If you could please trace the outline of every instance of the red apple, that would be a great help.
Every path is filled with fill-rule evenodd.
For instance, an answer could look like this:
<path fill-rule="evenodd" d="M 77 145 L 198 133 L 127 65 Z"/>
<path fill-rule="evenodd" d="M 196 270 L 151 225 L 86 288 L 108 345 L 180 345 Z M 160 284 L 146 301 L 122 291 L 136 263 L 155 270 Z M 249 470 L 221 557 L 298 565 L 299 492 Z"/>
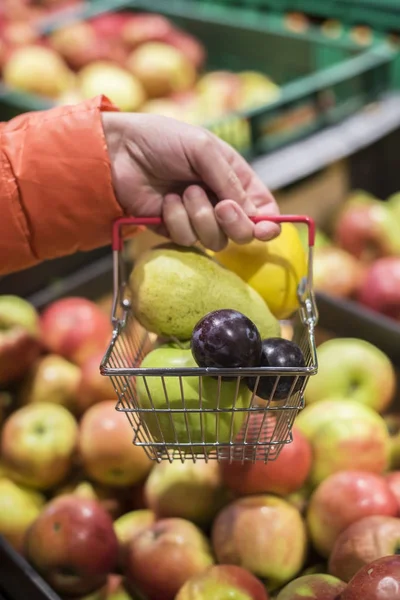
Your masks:
<path fill-rule="evenodd" d="M 329 559 L 329 572 L 347 582 L 364 566 L 377 559 L 388 555 L 400 553 L 400 518 L 375 515 L 363 518 L 352 524 L 340 534 L 336 541 Z"/>
<path fill-rule="evenodd" d="M 21 399 L 23 403 L 51 402 L 62 405 L 70 410 L 75 413 L 77 405 L 77 393 L 78 387 L 81 377 L 81 372 L 79 367 L 60 356 L 53 354 L 48 354 L 37 361 L 25 381 L 21 390 Z"/>
<path fill-rule="evenodd" d="M 255 575 L 267 581 L 267 587 L 272 589 L 289 581 L 300 571 L 304 564 L 307 547 L 307 539 L 305 525 L 298 510 L 284 500 L 271 495 L 258 495 L 250 497 L 241 498 L 231 503 L 220 512 L 214 522 L 212 529 L 212 541 L 215 554 L 218 562 L 224 564 L 233 564 L 244 568 L 250 571 Z"/>
<path fill-rule="evenodd" d="M 234 492 L 239 495 L 244 495 L 266 493 L 272 493 L 284 496 L 292 493 L 300 489 L 306 481 L 310 471 L 312 459 L 311 447 L 307 439 L 297 428 L 293 426 L 293 441 L 284 446 L 276 460 L 265 463 L 261 460 L 254 462 L 222 461 L 220 466 L 223 482 Z M 264 415 L 258 414 L 259 419 Z"/>
<path fill-rule="evenodd" d="M 236 98 L 241 86 L 240 78 L 237 74 L 226 71 L 213 71 L 201 77 L 196 86 L 196 90 L 199 94 L 203 113 L 206 119 L 210 120 L 218 118 L 236 108 Z"/>
<path fill-rule="evenodd" d="M 152 470 L 145 484 L 145 495 L 147 504 L 156 514 L 158 518 L 176 517 L 183 518 L 203 526 L 209 525 L 216 514 L 227 500 L 227 495 L 223 489 L 217 461 L 210 461 L 198 460 L 194 463 L 189 461 L 183 463 L 176 461 L 171 464 L 167 462 L 156 464 Z"/>
<path fill-rule="evenodd" d="M 344 582 L 328 574 L 312 574 L 299 577 L 295 579 L 283 588 L 278 595 L 276 600 L 339 600 L 339 596 L 346 586 Z"/>
<path fill-rule="evenodd" d="M 53 497 L 68 494 L 68 495 L 75 494 L 83 498 L 94 500 L 100 503 L 103 508 L 108 512 L 113 519 L 117 519 L 130 508 L 130 494 L 131 490 L 123 489 L 116 489 L 90 482 L 79 476 L 69 481 L 63 486 L 55 490 Z"/>
<path fill-rule="evenodd" d="M 394 471 L 385 475 L 385 479 L 389 486 L 389 487 L 396 498 L 398 505 L 398 516 L 400 516 L 400 471 Z"/>
<path fill-rule="evenodd" d="M 200 70 L 204 65 L 206 58 L 206 50 L 203 44 L 193 36 L 186 32 L 175 29 L 170 29 L 163 40 L 165 42 L 180 50 L 193 64 L 196 70 Z"/>
<path fill-rule="evenodd" d="M 341 298 L 352 297 L 361 287 L 364 277 L 365 271 L 361 262 L 357 260 L 354 256 L 342 249 L 333 246 L 318 249 L 315 253 L 313 267 L 313 283 L 316 290 L 326 293 L 332 296 Z"/>
<path fill-rule="evenodd" d="M 99 366 L 104 354 L 104 350 L 87 358 L 82 364 L 80 379 L 77 390 L 77 410 L 79 414 L 83 414 L 89 407 L 104 400 L 109 400 L 115 397 L 116 393 L 109 377 L 100 374 Z"/>
<path fill-rule="evenodd" d="M 41 327 L 43 340 L 49 351 L 56 353 L 73 362 L 80 365 L 89 357 L 101 351 L 105 352 L 112 335 L 112 327 L 108 316 L 93 302 L 84 298 L 71 297 L 55 301 L 45 309 L 41 316 Z"/>
<path fill-rule="evenodd" d="M 100 483 L 111 486 L 122 487 L 135 484 L 143 480 L 152 468 L 153 464 L 146 454 L 142 447 L 133 444 L 133 434 L 131 426 L 125 414 L 118 412 L 114 401 L 103 401 L 94 405 L 85 412 L 80 423 L 79 442 L 79 449 L 82 462 L 86 471 L 91 478 Z"/>
<path fill-rule="evenodd" d="M 126 45 L 133 49 L 142 44 L 155 41 L 162 41 L 173 28 L 172 23 L 166 18 L 160 15 L 143 13 L 139 13 L 131 16 L 130 19 L 125 23 L 122 29 L 122 39 Z"/>
<path fill-rule="evenodd" d="M 262 584 L 256 577 L 246 570 L 236 566 L 230 565 L 216 565 L 211 567 L 202 573 L 188 580 L 179 591 L 175 600 L 210 600 L 213 598 L 221 598 L 231 599 L 240 598 L 240 600 L 268 600 L 269 596 L 266 590 Z"/>
<path fill-rule="evenodd" d="M 27 533 L 25 546 L 26 556 L 33 566 L 44 578 L 57 593 L 74 596 L 87 594 L 99 588 L 106 583 L 107 575 L 115 569 L 118 552 L 118 543 L 111 518 L 98 502 L 82 498 L 76 495 L 58 497 L 50 501 Z"/>
<path fill-rule="evenodd" d="M 148 96 L 152 98 L 166 96 L 171 94 L 188 90 L 194 85 L 196 78 L 196 71 L 189 59 L 179 50 L 168 44 L 161 42 L 148 42 L 141 45 L 130 54 L 127 60 L 126 65 L 128 69 L 142 84 Z"/>
<path fill-rule="evenodd" d="M 133 17 L 131 13 L 122 12 L 118 13 L 109 13 L 101 14 L 91 19 L 89 23 L 98 37 L 109 39 L 120 39 L 125 25 L 131 22 Z"/>
<path fill-rule="evenodd" d="M 341 595 L 340 600 L 400 600 L 400 556 L 394 555 L 381 558 L 363 567 L 351 580 L 346 588 Z"/>
<path fill-rule="evenodd" d="M 128 591 L 137 587 L 149 600 L 174 600 L 181 587 L 192 577 L 201 573 L 214 563 L 211 551 L 207 538 L 195 525 L 182 519 L 165 519 L 159 521 L 143 530 L 132 539 L 128 549 L 125 567 L 125 573 Z"/>
<path fill-rule="evenodd" d="M 360 303 L 375 311 L 400 321 L 400 256 L 394 257 L 386 257 L 375 261 L 367 270 L 364 282 L 360 289 L 357 297 Z"/>
<path fill-rule="evenodd" d="M 25 21 L 13 21 L 8 23 L 2 28 L 1 35 L 2 38 L 5 43 L 10 46 L 18 46 L 31 44 L 38 41 L 39 35 L 32 23 Z"/>
<path fill-rule="evenodd" d="M 1 455 L 10 478 L 18 483 L 39 489 L 48 489 L 60 484 L 71 470 L 76 447 L 78 430 L 76 421 L 70 412 L 62 406 L 46 402 L 40 402 L 27 405 L 15 411 L 6 419 L 1 434 Z"/>
<path fill-rule="evenodd" d="M 381 257 L 400 253 L 400 224 L 393 217 L 386 205 L 382 202 L 374 199 L 366 198 L 359 199 L 355 198 L 346 203 L 340 213 L 335 225 L 334 240 L 339 246 L 362 261 L 369 262 Z"/>
<path fill-rule="evenodd" d="M 39 318 L 35 309 L 26 301 L 17 296 L 0 296 L 0 385 L 4 386 L 17 380 L 27 371 L 37 358 L 40 352 L 39 329 Z"/>
<path fill-rule="evenodd" d="M 131 540 L 139 533 L 148 527 L 154 524 L 156 520 L 155 514 L 151 510 L 145 509 L 131 511 L 121 516 L 114 521 L 114 528 L 119 544 L 119 558 L 118 562 L 122 571 L 126 563 L 127 555 Z"/>
<path fill-rule="evenodd" d="M 364 517 L 373 515 L 396 516 L 398 510 L 397 501 L 384 478 L 376 474 L 358 471 L 342 471 L 332 475 L 320 484 L 311 497 L 307 513 L 307 521 L 312 542 L 317 551 L 324 557 L 328 557 L 334 546 L 336 540 L 341 532 L 354 522 Z"/>

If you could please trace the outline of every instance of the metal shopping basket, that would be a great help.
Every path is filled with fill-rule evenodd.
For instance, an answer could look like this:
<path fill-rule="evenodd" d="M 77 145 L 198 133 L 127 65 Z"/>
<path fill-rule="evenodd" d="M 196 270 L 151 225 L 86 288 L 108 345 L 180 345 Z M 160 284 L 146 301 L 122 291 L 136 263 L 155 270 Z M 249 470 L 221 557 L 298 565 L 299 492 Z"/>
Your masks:
<path fill-rule="evenodd" d="M 316 225 L 308 216 L 284 215 L 276 217 L 255 217 L 253 222 L 268 221 L 302 223 L 308 226 L 308 272 L 298 286 L 299 309 L 293 319 L 293 341 L 299 345 L 305 358 L 305 366 L 296 368 L 288 367 L 278 369 L 270 367 L 226 369 L 192 367 L 178 368 L 142 368 L 141 362 L 151 346 L 151 336 L 136 321 L 126 291 L 126 265 L 123 256 L 122 228 L 128 226 L 154 226 L 162 223 L 159 218 L 122 218 L 115 222 L 113 232 L 113 304 L 112 308 L 113 336 L 100 367 L 102 375 L 110 377 L 118 398 L 117 409 L 125 414 L 134 430 L 133 443 L 144 448 L 150 459 L 157 461 L 212 459 L 234 461 L 268 461 L 276 459 L 284 445 L 292 441 L 292 426 L 297 413 L 304 407 L 304 393 L 309 377 L 317 372 L 317 362 L 314 332 L 318 317 L 312 283 L 313 249 Z M 259 399 L 256 392 L 260 381 L 265 377 L 274 378 L 270 398 Z M 256 378 L 256 386 L 253 392 L 247 392 L 250 397 L 244 404 L 240 399 L 245 379 L 248 375 Z M 276 393 L 280 380 L 290 377 L 290 390 L 284 398 Z M 190 402 L 184 395 L 190 382 Z M 227 391 L 232 397 L 227 404 Z"/>

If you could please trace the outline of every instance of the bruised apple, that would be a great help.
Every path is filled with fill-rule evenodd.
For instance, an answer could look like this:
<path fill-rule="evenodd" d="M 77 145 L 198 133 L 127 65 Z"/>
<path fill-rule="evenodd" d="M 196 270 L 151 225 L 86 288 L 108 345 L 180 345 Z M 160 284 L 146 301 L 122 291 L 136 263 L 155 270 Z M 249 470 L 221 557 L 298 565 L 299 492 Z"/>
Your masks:
<path fill-rule="evenodd" d="M 360 519 L 351 525 L 340 534 L 336 541 L 329 559 L 329 572 L 347 582 L 365 565 L 381 557 L 400 553 L 400 519 L 395 517 L 374 515 Z"/>

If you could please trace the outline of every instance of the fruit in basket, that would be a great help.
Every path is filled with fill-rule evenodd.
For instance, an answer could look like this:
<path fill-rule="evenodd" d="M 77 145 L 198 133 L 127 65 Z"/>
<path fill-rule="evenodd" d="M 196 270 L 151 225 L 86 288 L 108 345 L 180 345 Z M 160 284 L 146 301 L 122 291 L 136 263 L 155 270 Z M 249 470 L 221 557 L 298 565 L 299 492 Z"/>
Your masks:
<path fill-rule="evenodd" d="M 140 80 L 123 68 L 106 60 L 97 60 L 84 67 L 79 71 L 78 78 L 78 87 L 80 92 L 84 98 L 91 98 L 100 94 L 104 94 L 122 111 L 132 112 L 136 111 L 145 100 L 146 96 L 143 86 Z"/>
<path fill-rule="evenodd" d="M 180 589 L 190 578 L 201 573 L 214 564 L 214 560 L 208 539 L 200 529 L 191 522 L 181 519 L 162 519 L 138 533 L 131 541 L 128 550 L 124 573 L 126 578 L 128 592 L 136 588 L 149 600 L 173 600 Z M 157 565 L 156 570 L 153 565 Z"/>
<path fill-rule="evenodd" d="M 74 76 L 58 53 L 41 45 L 33 45 L 35 44 L 21 47 L 14 50 L 6 61 L 3 70 L 3 77 L 4 83 L 10 87 L 20 91 L 40 95 L 51 98 L 55 98 L 64 92 L 72 86 L 74 81 Z"/>
<path fill-rule="evenodd" d="M 284 587 L 279 593 L 276 600 L 339 600 L 341 592 L 345 589 L 346 585 L 343 581 L 328 574 L 317 573 L 317 574 L 304 575 L 295 579 Z"/>
<path fill-rule="evenodd" d="M 389 437 L 386 426 L 382 417 L 370 408 L 356 401 L 343 399 L 339 400 L 324 400 L 309 406 L 299 413 L 296 420 L 296 425 L 309 440 L 313 451 L 313 462 L 310 477 L 310 481 L 313 485 L 317 485 L 331 474 L 345 470 L 360 470 L 380 474 L 387 468 L 390 448 L 389 443 Z"/>
<path fill-rule="evenodd" d="M 113 572 L 117 562 L 118 550 L 118 543 L 111 518 L 98 502 L 81 498 L 75 495 L 65 495 L 50 501 L 30 528 L 25 539 L 25 552 L 27 559 L 57 593 L 69 596 L 77 596 L 87 594 L 99 588 L 106 583 L 108 574 Z"/>
<path fill-rule="evenodd" d="M 144 479 L 149 472 L 153 464 L 147 456 L 143 448 L 133 444 L 133 434 L 131 425 L 126 415 L 116 410 L 115 400 L 98 402 L 88 409 L 83 416 L 80 423 L 79 438 L 79 453 L 86 472 L 91 478 L 100 483 L 111 486 L 120 487 L 136 484 Z"/>
<path fill-rule="evenodd" d="M 113 399 L 116 395 L 113 385 L 111 381 L 110 377 L 101 375 L 99 368 L 104 355 L 105 349 L 102 349 L 101 351 L 87 358 L 82 364 L 77 392 L 77 413 L 82 414 L 91 406 L 101 401 Z"/>
<path fill-rule="evenodd" d="M 39 318 L 35 308 L 22 298 L 10 295 L 4 295 L 0 297 L 0 324 L 1 328 L 0 337 L 0 385 L 4 386 L 15 381 L 24 375 L 37 358 L 40 352 L 39 327 Z"/>
<path fill-rule="evenodd" d="M 279 86 L 267 76 L 259 72 L 253 71 L 244 71 L 237 74 L 240 80 L 240 85 L 237 91 L 235 102 L 237 110 L 247 110 L 262 106 L 275 101 L 280 97 L 281 92 Z"/>
<path fill-rule="evenodd" d="M 228 496 L 222 485 L 221 477 L 217 461 L 211 461 L 198 460 L 194 463 L 188 460 L 183 463 L 177 460 L 172 463 L 166 461 L 155 465 L 145 483 L 145 497 L 147 506 L 154 511 L 158 518 L 170 518 L 174 517 L 187 519 L 201 526 L 208 526 L 218 511 L 226 503 Z"/>
<path fill-rule="evenodd" d="M 248 571 L 237 566 L 231 565 L 216 565 L 211 567 L 202 573 L 188 580 L 179 591 L 175 600 L 209 600 L 216 598 L 238 600 L 268 600 L 269 596 L 261 582 Z"/>
<path fill-rule="evenodd" d="M 311 468 L 312 460 L 311 445 L 295 425 L 292 430 L 293 438 L 292 442 L 284 446 L 276 460 L 265 463 L 264 461 L 258 460 L 254 462 L 248 461 L 243 462 L 239 461 L 221 461 L 220 466 L 223 483 L 239 496 L 266 493 L 270 493 L 285 496 L 299 490 L 305 484 Z M 261 420 L 263 416 L 261 412 L 257 417 Z M 249 418 L 255 418 L 254 414 Z"/>
<path fill-rule="evenodd" d="M 306 365 L 304 356 L 300 348 L 295 342 L 278 337 L 263 340 L 260 366 L 264 367 L 287 368 L 297 369 L 298 368 L 304 368 Z M 257 383 L 257 377 L 247 377 L 247 384 L 250 390 L 255 392 L 258 397 L 267 400 L 280 400 L 288 398 L 290 394 L 298 392 L 303 384 L 304 378 L 302 377 L 289 376 L 283 375 L 278 379 L 275 377 L 261 377 Z"/>
<path fill-rule="evenodd" d="M 370 473 L 359 471 L 352 471 L 348 470 L 336 473 L 327 478 L 319 485 L 311 496 L 307 512 L 307 522 L 312 543 L 321 556 L 328 557 L 340 533 L 345 530 L 348 526 L 364 517 L 374 515 L 389 516 L 393 517 L 397 515 L 398 509 L 396 499 L 389 486 L 383 477 Z"/>
<path fill-rule="evenodd" d="M 91 356 L 101 351 L 105 352 L 112 336 L 112 327 L 108 316 L 93 302 L 85 298 L 75 297 L 70 297 L 55 301 L 48 306 L 41 315 L 41 330 L 43 342 L 49 351 L 60 355 L 76 364 L 81 365 Z"/>
<path fill-rule="evenodd" d="M 240 312 L 229 309 L 222 309 L 208 313 L 194 327 L 191 340 L 191 350 L 196 363 L 201 367 L 225 368 L 256 367 L 260 366 L 262 346 L 260 335 L 256 326 L 251 320 Z"/>
<path fill-rule="evenodd" d="M 212 451 L 212 447 L 204 448 L 198 444 L 206 443 L 213 444 L 217 442 L 228 443 L 239 431 L 245 418 L 245 412 L 200 413 L 200 407 L 204 409 L 216 408 L 219 400 L 219 408 L 232 409 L 237 391 L 236 408 L 246 408 L 250 401 L 251 395 L 243 383 L 237 388 L 236 377 L 231 381 L 223 381 L 220 387 L 217 379 L 209 377 L 202 378 L 201 391 L 201 403 L 199 397 L 199 376 L 182 376 L 182 388 L 179 377 L 172 376 L 164 379 L 165 389 L 161 377 L 147 376 L 145 385 L 143 378 L 139 376 L 136 381 L 136 390 L 137 400 L 142 408 L 170 409 L 181 409 L 183 405 L 187 408 L 198 410 L 199 412 L 168 414 L 168 412 L 155 414 L 143 413 L 142 418 L 146 424 L 153 438 L 157 442 L 192 444 L 186 448 L 180 445 L 182 451 L 201 453 Z M 190 350 L 161 347 L 149 353 L 142 362 L 141 368 L 178 368 L 197 367 Z"/>
<path fill-rule="evenodd" d="M 396 389 L 396 377 L 394 368 L 389 358 L 377 347 L 365 340 L 354 338 L 336 338 L 322 343 L 318 348 L 318 373 L 309 380 L 305 394 L 307 405 L 323 400 L 334 398 L 350 399 L 361 403 L 379 412 L 383 412 L 391 405 Z"/>
<path fill-rule="evenodd" d="M 267 305 L 258 293 L 243 281 L 239 276 L 225 268 L 197 248 L 183 248 L 170 243 L 142 255 L 136 263 L 129 279 L 134 313 L 141 324 L 148 330 L 165 337 L 175 337 L 180 340 L 187 340 L 191 338 L 193 328 L 200 319 L 213 310 L 226 309 L 236 310 L 244 314 L 256 324 L 262 338 L 274 337 L 280 334 L 279 322 L 273 317 Z"/>
<path fill-rule="evenodd" d="M 255 239 L 247 245 L 239 245 L 230 241 L 225 249 L 215 254 L 217 261 L 238 275 L 260 294 L 265 301 L 276 318 L 281 319 L 289 317 L 299 306 L 297 291 L 300 282 L 307 274 L 307 264 L 306 255 L 297 228 L 291 223 L 282 223 L 280 236 L 266 243 Z"/>
<path fill-rule="evenodd" d="M 358 294 L 358 301 L 365 306 L 372 310 L 397 320 L 400 320 L 400 255 L 393 257 L 387 257 L 376 260 L 368 269 L 362 286 Z"/>
<path fill-rule="evenodd" d="M 363 282 L 365 274 L 365 269 L 360 261 L 355 258 L 354 256 L 342 249 L 334 246 L 327 246 L 315 250 L 313 265 L 313 283 L 315 290 L 326 293 L 334 297 L 345 298 L 354 296 L 360 288 Z"/>
<path fill-rule="evenodd" d="M 22 386 L 20 397 L 23 403 L 27 404 L 47 401 L 64 406 L 72 412 L 76 411 L 78 386 L 81 378 L 81 370 L 74 364 L 60 356 L 55 354 L 48 354 L 39 359 L 28 374 Z"/>
<path fill-rule="evenodd" d="M 152 510 L 145 509 L 135 510 L 124 514 L 114 521 L 114 528 L 119 544 L 119 558 L 118 563 L 120 568 L 123 569 L 125 564 L 128 550 L 131 540 L 140 532 L 155 523 L 156 517 Z"/>
<path fill-rule="evenodd" d="M 338 216 L 334 228 L 334 239 L 337 245 L 364 262 L 369 262 L 384 256 L 400 254 L 400 223 L 394 219 L 386 204 L 381 201 L 364 197 L 360 198 L 354 197 L 345 204 Z"/>
<path fill-rule="evenodd" d="M 340 600 L 400 600 L 400 556 L 394 555 L 381 558 L 366 565 L 353 577 L 340 597 Z"/>
<path fill-rule="evenodd" d="M 5 477 L 0 477 L 0 535 L 4 537 L 14 548 L 21 552 L 23 549 L 23 542 L 25 534 L 28 529 L 40 513 L 45 503 L 45 498 L 39 493 L 24 487 L 18 485 L 11 480 Z"/>
<path fill-rule="evenodd" d="M 342 532 L 337 539 L 329 558 L 329 572 L 347 582 L 365 565 L 381 557 L 393 554 L 399 554 L 400 548 L 400 518 L 381 516 L 376 515 L 363 518 L 355 522 Z"/>
<path fill-rule="evenodd" d="M 129 18 L 123 26 L 121 34 L 123 42 L 132 49 L 147 42 L 159 41 L 163 41 L 168 34 L 173 28 L 172 24 L 168 19 L 161 15 L 144 13 L 137 13 L 129 16 Z"/>
<path fill-rule="evenodd" d="M 147 95 L 152 98 L 165 96 L 190 89 L 194 85 L 196 78 L 196 71 L 192 63 L 181 51 L 167 44 L 160 42 L 148 42 L 141 45 L 130 54 L 126 62 L 126 67 L 132 74 L 143 86 Z"/>
<path fill-rule="evenodd" d="M 243 567 L 266 581 L 268 589 L 272 589 L 289 581 L 300 571 L 304 563 L 307 549 L 307 539 L 305 525 L 299 513 L 294 507 L 284 500 L 271 495 L 258 495 L 236 500 L 222 510 L 215 520 L 212 529 L 212 544 L 218 562 L 224 564 L 233 564 Z"/>
<path fill-rule="evenodd" d="M 1 454 L 6 468 L 14 481 L 38 489 L 47 489 L 58 485 L 70 471 L 77 440 L 77 424 L 74 418 L 68 410 L 62 406 L 46 402 L 41 402 L 22 407 L 11 414 L 5 421 L 1 435 Z"/>

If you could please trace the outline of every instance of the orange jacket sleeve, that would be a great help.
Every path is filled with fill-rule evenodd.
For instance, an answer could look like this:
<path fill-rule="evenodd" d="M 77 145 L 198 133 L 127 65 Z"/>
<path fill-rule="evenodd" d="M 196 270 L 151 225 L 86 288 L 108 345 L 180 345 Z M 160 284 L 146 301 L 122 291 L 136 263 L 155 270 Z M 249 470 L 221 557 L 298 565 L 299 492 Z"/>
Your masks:
<path fill-rule="evenodd" d="M 0 275 L 25 268 L 44 260 L 91 249 L 110 243 L 112 221 L 124 214 L 114 195 L 111 177 L 111 170 L 100 112 L 117 110 L 104 96 L 73 106 L 57 107 L 48 111 L 28 113 L 0 125 Z"/>

